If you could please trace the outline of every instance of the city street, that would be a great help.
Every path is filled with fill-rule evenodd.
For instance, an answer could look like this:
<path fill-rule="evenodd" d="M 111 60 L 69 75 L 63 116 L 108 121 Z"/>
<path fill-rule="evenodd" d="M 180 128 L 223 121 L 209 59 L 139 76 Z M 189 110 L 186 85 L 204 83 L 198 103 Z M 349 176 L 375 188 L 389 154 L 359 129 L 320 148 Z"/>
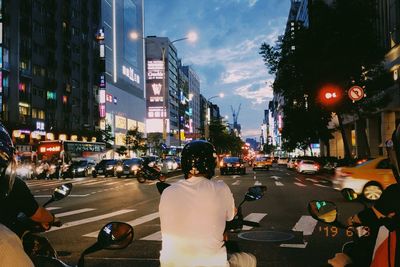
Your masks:
<path fill-rule="evenodd" d="M 317 223 L 307 212 L 307 202 L 314 199 L 324 199 L 334 201 L 338 205 L 341 219 L 362 208 L 360 204 L 346 203 L 339 193 L 330 188 L 328 177 L 321 175 L 300 175 L 283 167 L 274 166 L 271 170 L 254 172 L 248 167 L 246 175 L 227 175 L 214 178 L 224 180 L 232 190 L 237 204 L 241 201 L 248 187 L 255 185 L 266 185 L 268 189 L 263 199 L 258 201 L 245 203 L 243 207 L 243 213 L 249 220 L 260 221 L 260 228 L 242 232 L 252 233 L 257 237 L 266 237 L 270 242 L 251 241 L 232 236 L 232 240 L 238 240 L 241 250 L 252 252 L 258 258 L 258 266 L 320 266 L 342 248 L 343 243 L 350 240 L 342 229 L 337 233 L 334 228 L 330 228 L 321 223 Z M 50 205 L 50 209 L 63 221 L 64 225 L 60 228 L 53 227 L 46 235 L 63 260 L 70 264 L 76 264 L 80 253 L 96 241 L 97 231 L 108 221 L 123 221 L 133 225 L 135 232 L 135 239 L 132 245 L 121 251 L 102 251 L 87 256 L 87 266 L 158 266 L 158 257 L 161 244 L 158 211 L 159 195 L 154 182 L 139 184 L 136 179 L 101 178 L 79 178 L 72 180 L 74 187 L 69 197 Z M 28 180 L 27 183 L 39 202 L 44 203 L 57 185 L 71 181 L 49 180 Z M 167 182 L 172 183 L 182 179 L 182 175 L 168 178 Z"/>

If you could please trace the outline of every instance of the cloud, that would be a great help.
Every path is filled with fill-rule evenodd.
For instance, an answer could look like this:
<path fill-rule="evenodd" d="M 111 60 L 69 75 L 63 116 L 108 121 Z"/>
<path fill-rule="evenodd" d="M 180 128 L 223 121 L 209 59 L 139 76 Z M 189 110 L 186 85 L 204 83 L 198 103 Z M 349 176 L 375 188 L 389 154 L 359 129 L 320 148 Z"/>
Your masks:
<path fill-rule="evenodd" d="M 249 7 L 252 7 L 256 4 L 258 0 L 249 0 Z"/>
<path fill-rule="evenodd" d="M 248 99 L 252 101 L 252 104 L 262 104 L 266 102 L 269 98 L 272 98 L 273 94 L 273 92 L 271 86 L 271 80 L 265 80 L 261 81 L 257 81 L 253 83 L 247 84 L 238 88 L 234 89 L 234 94 L 238 95 L 244 98 Z"/>
<path fill-rule="evenodd" d="M 250 137 L 259 137 L 261 134 L 261 130 L 259 129 L 254 129 L 246 128 L 248 129 L 243 129 L 241 134 L 243 138 Z"/>

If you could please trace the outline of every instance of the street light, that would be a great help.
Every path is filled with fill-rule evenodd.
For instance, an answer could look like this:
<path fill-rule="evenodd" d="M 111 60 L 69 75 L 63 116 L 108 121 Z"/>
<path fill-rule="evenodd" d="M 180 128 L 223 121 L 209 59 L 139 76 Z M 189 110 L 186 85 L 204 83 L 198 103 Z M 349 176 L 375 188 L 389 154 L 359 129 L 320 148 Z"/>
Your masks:
<path fill-rule="evenodd" d="M 166 88 L 166 66 L 165 62 L 166 56 L 165 57 L 166 51 L 166 47 L 162 46 L 161 49 L 162 58 L 163 66 L 163 83 L 164 93 L 163 91 L 164 96 L 162 116 L 163 118 L 163 139 L 165 144 L 167 141 L 167 108 L 166 104 L 167 96 L 167 90 L 169 93 L 169 88 Z M 198 37 L 197 33 L 192 31 L 185 36 L 185 37 L 177 39 L 174 40 L 169 42 L 168 46 L 179 41 L 189 40 L 187 41 L 192 42 L 193 42 L 197 41 Z M 140 37 L 138 33 L 133 31 L 129 33 L 129 37 L 133 40 L 141 39 L 145 40 L 149 37 Z"/>
<path fill-rule="evenodd" d="M 206 100 L 206 112 L 205 129 L 205 139 L 208 140 L 209 138 L 209 131 L 210 117 L 209 103 L 211 99 L 218 98 L 222 98 L 224 97 L 224 93 L 220 93 L 220 94 L 210 97 Z"/>

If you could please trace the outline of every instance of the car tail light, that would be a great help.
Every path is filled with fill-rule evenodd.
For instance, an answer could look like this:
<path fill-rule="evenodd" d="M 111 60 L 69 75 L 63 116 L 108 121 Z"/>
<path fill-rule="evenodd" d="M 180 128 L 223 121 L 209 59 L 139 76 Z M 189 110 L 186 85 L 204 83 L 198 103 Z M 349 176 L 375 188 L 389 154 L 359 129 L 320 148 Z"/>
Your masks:
<path fill-rule="evenodd" d="M 240 167 L 241 165 L 242 164 L 238 163 L 234 165 L 237 167 Z"/>
<path fill-rule="evenodd" d="M 337 172 L 338 176 L 342 177 L 346 177 L 351 175 L 353 173 L 346 171 L 339 171 Z"/>
<path fill-rule="evenodd" d="M 314 164 L 314 168 L 315 166 L 318 170 L 320 167 L 320 165 L 318 164 Z"/>

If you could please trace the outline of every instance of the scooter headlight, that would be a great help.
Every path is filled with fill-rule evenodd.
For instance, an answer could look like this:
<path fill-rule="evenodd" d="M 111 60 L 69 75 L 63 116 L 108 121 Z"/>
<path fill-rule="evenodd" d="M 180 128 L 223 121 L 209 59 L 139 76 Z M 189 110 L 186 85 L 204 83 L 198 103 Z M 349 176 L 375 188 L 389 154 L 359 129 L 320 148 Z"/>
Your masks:
<path fill-rule="evenodd" d="M 139 168 L 137 165 L 133 165 L 131 168 L 132 171 L 136 171 L 140 169 Z"/>

